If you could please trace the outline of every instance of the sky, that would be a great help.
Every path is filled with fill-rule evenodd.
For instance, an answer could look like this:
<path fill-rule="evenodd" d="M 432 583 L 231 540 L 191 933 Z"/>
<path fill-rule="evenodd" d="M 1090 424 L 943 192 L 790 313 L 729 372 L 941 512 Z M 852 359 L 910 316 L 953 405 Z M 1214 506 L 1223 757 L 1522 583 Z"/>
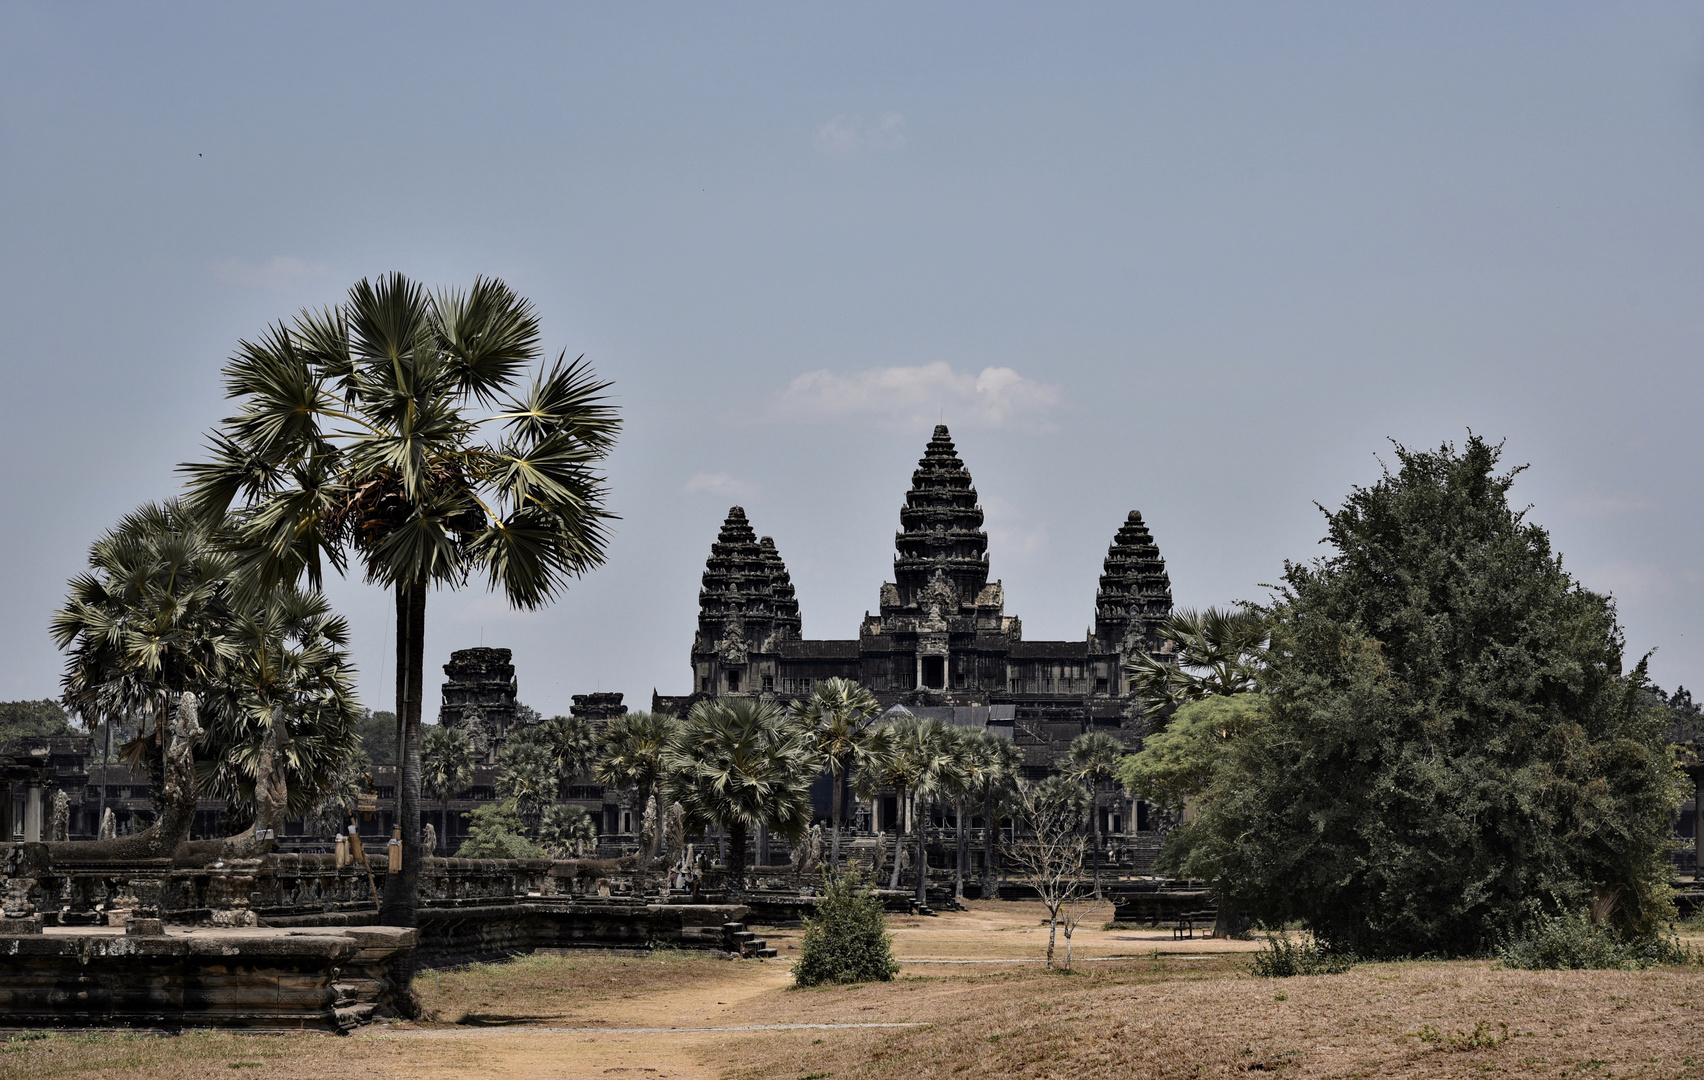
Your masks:
<path fill-rule="evenodd" d="M 432 595 L 427 613 L 428 719 L 449 651 L 480 644 L 513 649 L 522 700 L 550 716 L 581 692 L 686 693 L 703 560 L 730 505 L 740 504 L 788 563 L 809 637 L 850 638 L 891 573 L 898 510 L 934 422 L 948 423 L 987 511 L 991 568 L 1030 640 L 1083 636 L 1108 543 L 1129 509 L 1147 518 L 1182 606 L 1262 599 L 1289 561 L 1324 555 L 1322 514 L 1393 461 L 1392 442 L 1425 449 L 1475 433 L 1504 443 L 1505 463 L 1530 465 L 1512 490 L 1585 585 L 1615 595 L 1631 655 L 1649 652 L 1658 684 L 1704 686 L 1700 350 L 1704 321 L 1704 7 L 1696 4 L 512 4 L 70 5 L 13 1 L 0 18 L 0 699 L 56 696 L 62 660 L 45 629 L 93 539 L 137 503 L 170 497 L 228 405 L 218 372 L 239 341 L 392 269 L 438 286 L 497 275 L 537 305 L 548 351 L 583 356 L 612 387 L 626 426 L 607 467 L 616 526 L 606 562 L 541 611 L 520 614 L 480 586 Z M 351 622 L 364 700 L 388 709 L 394 684 L 391 599 L 356 578 L 326 590 Z"/>

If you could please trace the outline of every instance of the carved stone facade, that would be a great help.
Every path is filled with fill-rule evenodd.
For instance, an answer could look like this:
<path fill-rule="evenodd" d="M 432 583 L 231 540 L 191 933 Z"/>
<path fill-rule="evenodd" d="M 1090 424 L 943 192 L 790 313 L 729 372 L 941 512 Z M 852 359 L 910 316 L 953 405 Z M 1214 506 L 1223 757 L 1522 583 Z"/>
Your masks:
<path fill-rule="evenodd" d="M 517 687 L 511 649 L 479 647 L 454 651 L 444 669 L 447 679 L 443 686 L 438 723 L 466 731 L 474 747 L 477 762 L 491 764 L 517 719 Z"/>
<path fill-rule="evenodd" d="M 976 490 L 945 426 L 937 426 L 913 475 L 895 539 L 894 580 L 880 585 L 878 613 L 866 616 L 852 640 L 808 640 L 801 637 L 799 608 L 790 578 L 772 540 L 757 537 L 741 507 L 732 507 L 707 560 L 700 597 L 699 627 L 691 652 L 694 693 L 684 697 L 654 696 L 653 708 L 680 713 L 701 697 L 772 695 L 782 700 L 807 696 L 817 681 L 836 676 L 857 680 L 887 706 L 1012 706 L 1015 738 L 1025 751 L 1026 772 L 1033 777 L 1051 772 L 1077 733 L 1107 729 L 1135 747 L 1141 734 L 1139 708 L 1130 694 L 1122 668 L 1128 656 L 1157 649 L 1156 629 L 1171 611 L 1170 583 L 1163 560 L 1139 512 L 1131 511 L 1111 541 L 1096 597 L 1094 630 L 1078 641 L 1025 641 L 1020 618 L 1005 613 L 1002 583 L 989 580 L 987 537 Z"/>

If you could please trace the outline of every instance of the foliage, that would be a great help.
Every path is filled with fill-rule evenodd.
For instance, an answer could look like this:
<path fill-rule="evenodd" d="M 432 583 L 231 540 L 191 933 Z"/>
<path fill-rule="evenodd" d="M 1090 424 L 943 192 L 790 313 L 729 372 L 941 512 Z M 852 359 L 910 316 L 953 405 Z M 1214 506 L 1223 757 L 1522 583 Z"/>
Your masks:
<path fill-rule="evenodd" d="M 1267 705 L 1263 695 L 1246 693 L 1205 697 L 1184 704 L 1174 714 L 1163 731 L 1146 735 L 1140 752 L 1123 757 L 1118 769 L 1119 780 L 1132 795 L 1174 812 L 1182 812 L 1185 802 L 1202 794 L 1219 764 L 1225 760 L 1226 744 L 1254 729 Z"/>
<path fill-rule="evenodd" d="M 539 842 L 551 858 L 561 859 L 586 857 L 595 846 L 598 834 L 596 826 L 589 812 L 580 806 L 572 804 L 554 804 L 544 812 L 539 829 Z"/>
<path fill-rule="evenodd" d="M 550 756 L 559 777 L 564 780 L 591 772 L 600 757 L 598 736 L 590 724 L 579 718 L 559 715 L 519 729 L 512 734 L 510 742 L 520 741 L 533 743 L 545 749 Z"/>
<path fill-rule="evenodd" d="M 504 746 L 496 758 L 497 772 L 496 788 L 499 796 L 514 803 L 524 819 L 530 823 L 536 823 L 545 807 L 555 802 L 559 790 L 560 776 L 557 770 L 556 760 L 545 746 L 533 742 L 510 740 Z"/>
<path fill-rule="evenodd" d="M 352 814 L 356 811 L 358 796 L 373 792 L 371 780 L 372 762 L 361 749 L 357 748 L 323 783 L 320 798 L 308 812 L 307 817 L 311 835 L 333 837 L 342 832 Z"/>
<path fill-rule="evenodd" d="M 737 893 L 743 886 L 747 835 L 763 825 L 791 839 L 809 825 L 812 807 L 808 788 L 823 764 L 803 731 L 788 721 L 780 708 L 769 699 L 730 698 L 699 701 L 671 737 L 663 754 L 667 800 L 681 803 L 689 822 L 718 825 L 729 831 L 728 863 L 730 890 Z"/>
<path fill-rule="evenodd" d="M 1253 975 L 1264 977 L 1289 977 L 1301 975 L 1339 974 L 1347 971 L 1356 963 L 1353 957 L 1322 948 L 1317 942 L 1306 939 L 1295 941 L 1286 930 L 1271 935 L 1254 955 L 1249 969 Z"/>
<path fill-rule="evenodd" d="M 667 746 L 680 727 L 679 719 L 668 713 L 634 712 L 615 717 L 605 724 L 602 731 L 602 753 L 595 765 L 594 775 L 601 784 L 617 787 L 638 787 L 643 802 L 660 803 Z M 652 840 L 660 846 L 661 836 L 655 835 Z"/>
<path fill-rule="evenodd" d="M 504 859 L 543 858 L 546 854 L 541 847 L 525 836 L 521 816 L 513 801 L 492 802 L 471 811 L 469 834 L 455 853 L 458 858 Z"/>
<path fill-rule="evenodd" d="M 1157 630 L 1163 652 L 1161 658 L 1138 652 L 1126 661 L 1126 671 L 1145 715 L 1161 720 L 1172 710 L 1183 703 L 1212 695 L 1233 695 L 1255 690 L 1264 665 L 1264 648 L 1269 634 L 1259 611 L 1249 608 L 1228 611 L 1210 607 L 1204 610 L 1176 609 Z"/>
<path fill-rule="evenodd" d="M 791 971 L 798 986 L 890 981 L 900 968 L 891 953 L 892 935 L 887 932 L 882 902 L 868 887 L 855 870 L 841 874 L 827 874 L 812 916 L 806 919 L 798 958 Z"/>
<path fill-rule="evenodd" d="M 1307 565 L 1290 564 L 1270 617 L 1269 703 L 1264 722 L 1226 746 L 1225 756 L 1163 866 L 1208 881 L 1219 900 L 1276 925 L 1300 918 L 1329 948 L 1364 955 L 1481 955 L 1540 915 L 1577 910 L 1597 894 L 1619 897 L 1610 919 L 1625 939 L 1644 937 L 1672 912 L 1668 861 L 1670 816 L 1680 797 L 1660 713 L 1643 701 L 1644 665 L 1622 674 L 1622 641 L 1612 602 L 1578 586 L 1551 552 L 1547 534 L 1506 501 L 1515 473 L 1495 473 L 1499 450 L 1474 436 L 1460 454 L 1448 445 L 1429 453 L 1396 448 L 1401 466 L 1327 516 L 1333 556 Z"/>
<path fill-rule="evenodd" d="M 606 558 L 608 512 L 599 465 L 613 445 L 620 421 L 588 367 L 559 359 L 526 377 L 541 353 L 535 309 L 500 281 L 477 278 L 471 288 L 430 292 L 398 273 L 354 284 L 345 303 L 273 326 L 256 341 L 243 341 L 224 369 L 227 395 L 241 404 L 210 439 L 210 460 L 185 466 L 194 510 L 212 520 L 233 512 L 231 546 L 246 589 L 302 579 L 320 586 L 326 561 L 341 574 L 356 560 L 369 580 L 395 592 L 398 708 L 402 729 L 399 789 L 405 870 L 387 881 L 383 920 L 412 926 L 416 909 L 421 838 L 419 762 L 426 602 L 432 586 L 460 587 L 477 574 L 518 608 L 535 609 Z"/>
<path fill-rule="evenodd" d="M 287 786 L 287 814 L 302 814 L 321 799 L 345 762 L 361 751 L 356 726 L 361 714 L 354 687 L 355 672 L 348 653 L 349 628 L 320 593 L 305 593 L 291 586 L 280 586 L 264 594 L 233 605 L 223 632 L 227 652 L 214 681 L 203 687 L 202 702 L 207 732 L 201 741 L 197 762 L 202 797 L 223 799 L 240 814 L 254 808 L 268 731 L 283 724 L 283 760 L 274 762 Z M 263 823 L 266 828 L 281 829 L 283 821 Z"/>
<path fill-rule="evenodd" d="M 356 725 L 362 747 L 371 762 L 376 765 L 396 765 L 397 720 L 395 712 L 387 710 L 364 710 Z"/>
<path fill-rule="evenodd" d="M 140 735 L 127 749 L 127 757 L 159 770 L 164 750 L 160 736 L 179 693 L 206 685 L 215 677 L 227 648 L 224 638 L 231 612 L 225 582 L 230 570 L 230 558 L 213 540 L 218 522 L 189 514 L 177 503 L 145 504 L 125 516 L 90 546 L 87 570 L 70 579 L 65 607 L 52 615 L 49 630 L 57 646 L 67 653 L 62 681 L 62 704 L 89 724 L 110 719 L 134 721 L 147 738 Z"/>
<path fill-rule="evenodd" d="M 873 719 L 881 709 L 874 695 L 855 681 L 841 678 L 828 678 L 816 683 L 810 698 L 792 703 L 792 719 L 809 733 L 814 750 L 825 757 L 832 779 L 831 823 L 833 830 L 831 865 L 838 868 L 846 770 L 856 764 L 869 748 Z"/>
<path fill-rule="evenodd" d="M 58 703 L 49 698 L 38 701 L 0 702 L 0 746 L 23 737 L 61 737 L 79 734 L 71 726 L 64 710 Z"/>
<path fill-rule="evenodd" d="M 1583 912 L 1565 912 L 1558 915 L 1535 918 L 1528 923 L 1523 933 L 1511 939 L 1496 950 L 1497 957 L 1505 967 L 1533 970 L 1572 969 L 1632 969 L 1663 965 L 1704 963 L 1704 956 L 1693 948 L 1683 945 L 1674 937 L 1655 932 L 1630 940 L 1624 939 L 1610 928 L 1597 924 Z"/>

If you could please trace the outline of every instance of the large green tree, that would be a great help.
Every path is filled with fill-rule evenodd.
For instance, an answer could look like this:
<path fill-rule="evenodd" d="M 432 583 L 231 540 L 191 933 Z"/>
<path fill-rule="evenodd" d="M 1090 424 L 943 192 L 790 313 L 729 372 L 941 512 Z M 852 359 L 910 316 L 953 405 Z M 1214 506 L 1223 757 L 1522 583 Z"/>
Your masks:
<path fill-rule="evenodd" d="M 1397 451 L 1397 467 L 1328 514 L 1329 557 L 1289 567 L 1271 610 L 1270 696 L 1258 724 L 1226 745 L 1226 757 L 1200 798 L 1200 814 L 1181 829 L 1167 858 L 1183 873 L 1208 879 L 1220 899 L 1274 923 L 1300 918 L 1332 946 L 1370 956 L 1481 953 L 1543 915 L 1594 908 L 1625 935 L 1649 934 L 1672 909 L 1667 880 L 1670 816 L 1679 796 L 1661 712 L 1648 704 L 1642 662 L 1627 673 L 1612 600 L 1578 586 L 1552 551 L 1547 533 L 1507 501 L 1517 470 L 1497 472 L 1500 449 L 1475 436 L 1460 450 Z"/>
<path fill-rule="evenodd" d="M 368 580 L 393 592 L 396 606 L 396 694 L 401 754 L 398 807 L 403 836 L 403 870 L 387 879 L 381 919 L 391 925 L 415 924 L 422 828 L 420 754 L 425 608 L 432 587 L 457 588 L 478 574 L 519 608 L 536 608 L 605 558 L 607 512 L 599 464 L 612 447 L 620 422 L 588 367 L 559 360 L 526 378 L 541 354 L 535 309 L 500 281 L 477 278 L 471 288 L 431 292 L 398 273 L 356 283 L 344 303 L 273 327 L 256 342 L 243 341 L 224 369 L 226 391 L 240 406 L 211 438 L 211 459 L 185 467 L 193 507 L 213 517 L 234 509 L 234 548 L 245 583 L 257 588 L 305 577 L 317 587 L 328 562 L 341 573 L 354 560 Z"/>

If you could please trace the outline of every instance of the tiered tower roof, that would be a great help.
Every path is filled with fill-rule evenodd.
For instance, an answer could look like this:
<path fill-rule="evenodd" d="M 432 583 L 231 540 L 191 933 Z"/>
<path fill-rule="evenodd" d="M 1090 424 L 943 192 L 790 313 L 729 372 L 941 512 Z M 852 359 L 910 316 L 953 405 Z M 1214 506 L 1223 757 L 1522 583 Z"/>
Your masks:
<path fill-rule="evenodd" d="M 756 643 L 778 631 L 784 637 L 797 637 L 800 632 L 799 608 L 788 572 L 771 538 L 757 538 L 741 506 L 732 506 L 708 557 L 700 594 L 700 634 L 710 642 L 720 637 L 730 621 L 738 621 L 746 640 Z"/>
<path fill-rule="evenodd" d="M 1096 603 L 1096 637 L 1110 647 L 1116 648 L 1133 635 L 1137 646 L 1150 651 L 1158 645 L 1154 632 L 1171 611 L 1172 599 L 1169 579 L 1163 559 L 1140 513 L 1132 509 L 1111 543 L 1100 580 Z"/>
<path fill-rule="evenodd" d="M 983 515 L 970 474 L 958 456 L 946 425 L 937 425 L 913 476 L 912 486 L 901 512 L 902 531 L 896 534 L 895 582 L 901 607 L 917 607 L 923 593 L 938 576 L 955 589 L 960 610 L 973 608 L 988 579 L 987 534 L 982 530 Z"/>

